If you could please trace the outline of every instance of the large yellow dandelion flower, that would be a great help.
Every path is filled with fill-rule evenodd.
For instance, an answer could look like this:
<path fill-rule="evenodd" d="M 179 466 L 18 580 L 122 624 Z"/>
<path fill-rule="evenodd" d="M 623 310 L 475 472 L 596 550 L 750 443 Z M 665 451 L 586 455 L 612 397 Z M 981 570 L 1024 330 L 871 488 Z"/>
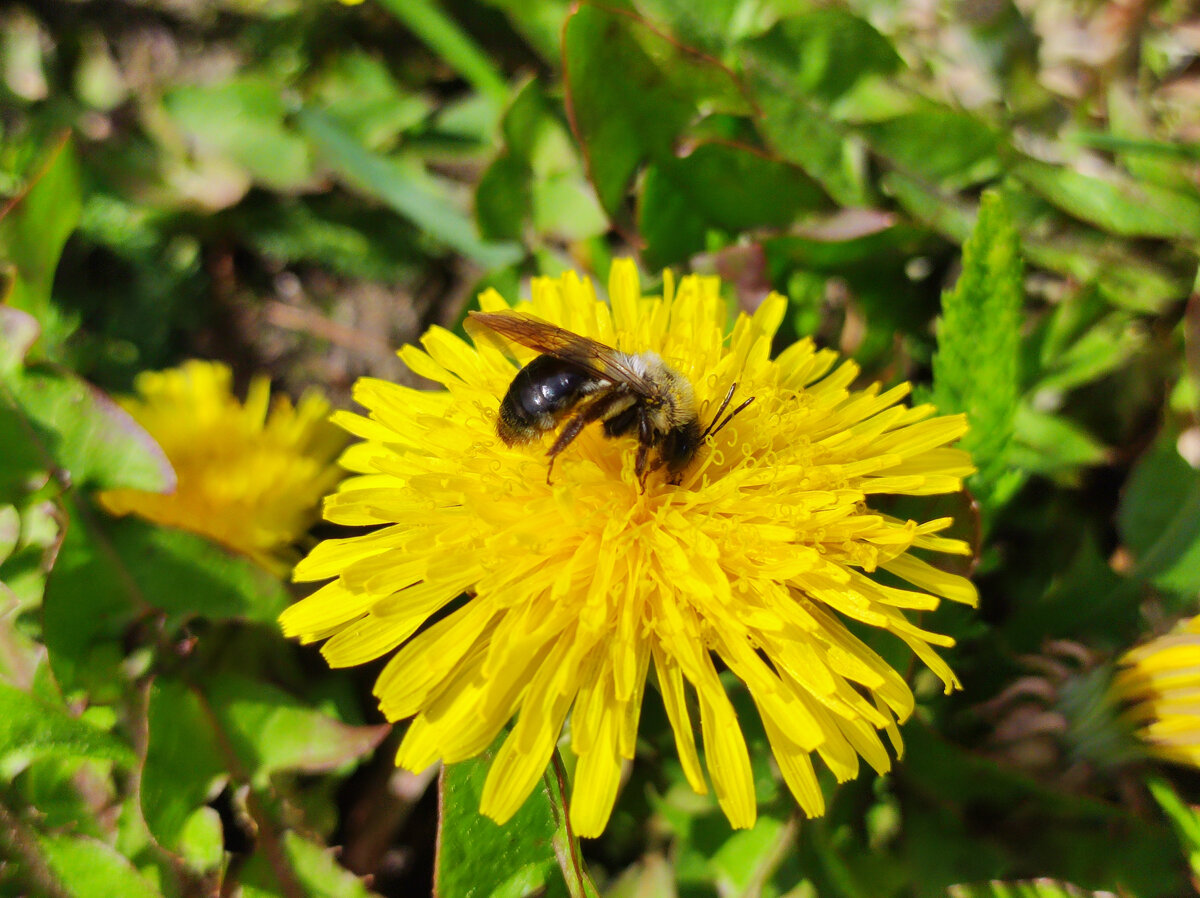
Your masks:
<path fill-rule="evenodd" d="M 1128 705 L 1124 717 L 1153 754 L 1167 760 L 1200 767 L 1200 615 L 1183 622 L 1171 632 L 1127 652 L 1120 660 L 1122 668 L 1115 677 L 1112 688 L 1117 699 Z"/>
<path fill-rule="evenodd" d="M 966 579 L 940 571 L 910 550 L 966 553 L 964 543 L 938 536 L 952 521 L 908 522 L 869 509 L 872 494 L 947 494 L 973 469 L 966 453 L 947 447 L 967 430 L 963 416 L 934 418 L 934 408 L 898 406 L 910 387 L 849 389 L 859 369 L 804 340 L 771 360 L 771 341 L 785 311 L 785 299 L 772 294 L 752 317 L 739 316 L 730 335 L 717 280 L 688 276 L 675 289 L 668 275 L 663 297 L 642 297 L 632 262 L 614 263 L 607 306 L 575 275 L 534 281 L 530 314 L 626 352 L 654 351 L 692 382 L 705 423 L 733 384 L 754 402 L 702 448 L 676 485 L 663 468 L 650 474 L 643 491 L 635 471 L 636 437 L 608 438 L 593 424 L 558 457 L 549 486 L 545 442 L 509 447 L 496 436 L 497 408 L 518 368 L 487 339 L 474 346 L 437 327 L 400 353 L 412 370 L 445 386 L 442 392 L 424 392 L 374 380 L 359 380 L 355 396 L 371 415 L 337 414 L 334 419 L 362 439 L 343 460 L 357 474 L 326 502 L 325 517 L 340 524 L 379 527 L 366 535 L 322 542 L 295 570 L 298 581 L 337 578 L 283 613 L 282 628 L 306 641 L 328 639 L 322 650 L 331 666 L 357 665 L 401 647 L 379 677 L 375 691 L 389 720 L 413 718 L 398 753 L 397 763 L 411 770 L 467 759 L 487 748 L 514 714 L 517 719 L 490 767 L 480 810 L 501 823 L 520 807 L 547 766 L 569 712 L 571 748 L 577 757 L 569 818 L 584 837 L 601 834 L 615 801 L 623 759 L 632 759 L 647 673 L 652 665 L 687 778 L 697 792 L 707 791 L 686 693 L 694 690 L 707 767 L 720 805 L 736 828 L 754 824 L 756 803 L 747 746 L 717 670 L 721 663 L 741 679 L 756 703 L 783 777 L 808 815 L 825 809 L 812 761 L 814 751 L 841 781 L 856 776 L 860 756 L 880 772 L 890 767 L 879 730 L 898 740 L 895 723 L 909 716 L 915 700 L 903 679 L 847 628 L 846 619 L 887 630 L 903 641 L 952 688 L 956 678 L 932 648 L 953 641 L 918 628 L 905 613 L 935 608 L 941 597 L 973 604 L 977 594 Z M 490 290 L 479 298 L 485 312 L 508 307 Z M 515 347 L 521 364 L 536 353 Z"/>
<path fill-rule="evenodd" d="M 175 470 L 178 484 L 174 492 L 163 494 L 124 489 L 99 493 L 99 504 L 115 515 L 132 513 L 152 521 L 198 533 L 283 574 L 298 557 L 292 545 L 317 520 L 320 499 L 330 492 L 344 475 L 333 461 L 347 442 L 345 434 L 328 422 L 329 404 L 320 394 L 308 392 L 295 407 L 286 396 L 271 398 L 268 378 L 254 379 L 244 405 L 231 392 L 231 371 L 220 363 L 192 360 L 173 370 L 140 373 L 135 382 L 138 395 L 121 399 L 121 404 L 159 443 Z"/>

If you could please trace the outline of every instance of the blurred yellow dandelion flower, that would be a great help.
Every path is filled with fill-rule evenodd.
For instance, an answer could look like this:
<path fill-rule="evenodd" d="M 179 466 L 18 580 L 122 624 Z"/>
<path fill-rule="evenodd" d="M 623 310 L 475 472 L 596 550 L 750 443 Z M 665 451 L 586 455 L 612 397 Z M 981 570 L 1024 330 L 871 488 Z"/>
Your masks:
<path fill-rule="evenodd" d="M 98 493 L 98 502 L 116 516 L 133 513 L 150 521 L 198 533 L 251 558 L 270 569 L 284 574 L 298 556 L 292 545 L 317 520 L 320 499 L 333 490 L 343 474 L 334 461 L 347 442 L 345 434 L 328 422 L 329 403 L 317 393 L 307 393 L 295 407 L 286 396 L 271 398 L 268 378 L 260 376 L 252 382 L 244 405 L 231 393 L 231 371 L 220 363 L 192 360 L 173 370 L 140 373 L 135 382 L 137 395 L 120 400 L 122 405 L 159 443 L 176 471 L 177 488 L 165 494 L 126 489 Z"/>
<path fill-rule="evenodd" d="M 1123 717 L 1153 754 L 1170 761 L 1200 767 L 1200 615 L 1184 621 L 1171 632 L 1131 650 L 1120 659 L 1121 668 L 1114 679 L 1112 689 L 1116 698 L 1127 705 Z"/>
<path fill-rule="evenodd" d="M 367 378 L 357 382 L 356 397 L 370 417 L 338 412 L 334 419 L 362 439 L 343 456 L 355 476 L 325 503 L 328 521 L 379 528 L 366 535 L 322 542 L 295 569 L 297 581 L 335 579 L 282 614 L 283 629 L 307 642 L 328 639 L 322 650 L 331 666 L 358 665 L 403 646 L 382 672 L 374 691 L 392 721 L 413 717 L 396 761 L 410 770 L 467 759 L 485 750 L 514 714 L 518 718 L 490 767 L 480 810 L 501 823 L 519 808 L 547 766 L 569 711 L 571 749 L 578 756 L 569 815 L 578 834 L 599 836 L 615 802 L 623 759 L 632 759 L 647 671 L 653 666 L 687 779 L 699 793 L 707 789 L 686 695 L 694 690 L 709 775 L 720 805 L 735 827 L 752 826 L 757 809 L 747 745 L 718 673 L 717 658 L 743 681 L 756 704 L 781 772 L 806 814 L 825 810 L 811 755 L 817 753 L 840 781 L 856 776 L 860 757 L 881 772 L 891 763 L 877 731 L 886 731 L 899 750 L 896 722 L 909 716 L 915 700 L 903 679 L 846 627 L 845 619 L 889 631 L 905 643 L 952 689 L 957 680 L 931 646 L 951 646 L 952 640 L 914 626 L 905 611 L 933 609 L 944 598 L 974 604 L 977 594 L 968 580 L 937 569 L 909 551 L 968 553 L 966 544 L 939 535 L 952 520 L 902 521 L 869 509 L 875 493 L 922 495 L 957 491 L 973 469 L 966 453 L 947 447 L 967 431 L 964 416 L 934 417 L 934 408 L 899 406 L 909 387 L 849 389 L 859 369 L 804 339 L 771 360 L 771 341 L 785 313 L 785 299 L 773 294 L 726 337 L 726 309 L 715 278 L 685 277 L 676 289 L 668 273 L 662 297 L 642 296 L 632 262 L 614 263 L 607 306 L 575 274 L 533 282 L 532 315 L 626 352 L 654 351 L 691 381 L 705 421 L 733 385 L 755 401 L 701 450 L 675 486 L 661 469 L 641 489 L 635 471 L 636 437 L 609 438 L 592 425 L 556 460 L 553 485 L 547 485 L 545 443 L 508 447 L 496 435 L 497 408 L 517 370 L 503 352 L 482 338 L 475 346 L 437 327 L 400 354 L 413 371 L 445 386 L 442 392 L 424 392 Z M 494 290 L 479 297 L 485 312 L 509 308 Z M 423 625 L 465 593 L 470 597 L 423 630 Z M 881 570 L 914 588 L 878 582 Z M 536 353 L 514 347 L 521 364 Z"/>

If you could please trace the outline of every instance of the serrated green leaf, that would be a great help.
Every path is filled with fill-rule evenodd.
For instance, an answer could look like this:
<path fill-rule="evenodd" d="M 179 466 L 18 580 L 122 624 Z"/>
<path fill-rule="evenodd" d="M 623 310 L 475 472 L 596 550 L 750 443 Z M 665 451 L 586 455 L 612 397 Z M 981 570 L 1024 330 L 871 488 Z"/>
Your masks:
<path fill-rule="evenodd" d="M 1023 272 L 1017 234 L 999 193 L 984 193 L 975 229 L 963 248 L 963 270 L 953 290 L 943 294 L 943 312 L 938 331 L 938 349 L 933 360 L 934 386 L 932 399 L 942 413 L 966 412 L 971 429 L 959 445 L 971 452 L 979 472 L 970 482 L 986 510 L 1006 469 L 1005 455 L 1011 439 L 1019 389 L 1020 316 L 1023 304 Z"/>
<path fill-rule="evenodd" d="M 110 846 L 96 839 L 61 835 L 41 836 L 39 844 L 51 870 L 70 894 L 76 898 L 161 898 L 161 893 L 139 873 L 130 861 Z"/>
<path fill-rule="evenodd" d="M 78 758 L 113 761 L 126 766 L 132 765 L 137 759 L 128 745 L 104 730 L 69 714 L 65 709 L 50 704 L 16 687 L 0 682 L 0 759 L 11 759 L 15 754 L 26 760 L 45 757 Z"/>
<path fill-rule="evenodd" d="M 1194 596 L 1200 588 L 1200 472 L 1190 466 L 1178 452 L 1173 434 L 1166 432 L 1141 458 L 1133 470 L 1125 487 L 1118 515 L 1118 526 L 1123 540 L 1133 553 L 1136 563 L 1134 574 L 1182 595 Z"/>

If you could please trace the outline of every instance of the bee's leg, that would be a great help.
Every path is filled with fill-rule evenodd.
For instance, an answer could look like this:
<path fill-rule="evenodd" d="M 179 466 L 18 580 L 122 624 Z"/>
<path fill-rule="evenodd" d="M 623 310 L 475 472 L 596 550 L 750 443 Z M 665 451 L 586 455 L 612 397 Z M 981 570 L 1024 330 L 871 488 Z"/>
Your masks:
<path fill-rule="evenodd" d="M 610 387 L 596 392 L 593 398 L 582 408 L 569 418 L 558 434 L 548 453 L 549 459 L 547 474 L 547 485 L 551 484 L 550 476 L 556 456 L 566 449 L 578 436 L 587 425 L 601 418 L 626 396 L 617 388 Z"/>
<path fill-rule="evenodd" d="M 641 493 L 645 494 L 645 487 L 648 475 L 662 465 L 661 457 L 652 465 L 648 465 L 649 452 L 655 443 L 654 432 L 648 417 L 643 415 L 639 418 L 638 427 L 639 446 L 635 461 L 635 473 L 638 479 Z"/>

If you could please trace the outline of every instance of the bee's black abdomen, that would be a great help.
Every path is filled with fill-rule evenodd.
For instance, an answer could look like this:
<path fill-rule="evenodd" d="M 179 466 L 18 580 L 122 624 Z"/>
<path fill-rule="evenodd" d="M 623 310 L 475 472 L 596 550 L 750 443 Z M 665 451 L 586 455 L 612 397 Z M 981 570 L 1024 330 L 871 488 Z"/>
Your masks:
<path fill-rule="evenodd" d="M 546 355 L 541 355 L 522 368 L 514 378 L 500 406 L 497 427 L 498 436 L 508 445 L 535 440 L 541 433 L 553 429 L 561 419 L 577 402 L 580 396 L 596 389 L 601 384 L 592 373 L 571 363 Z"/>

